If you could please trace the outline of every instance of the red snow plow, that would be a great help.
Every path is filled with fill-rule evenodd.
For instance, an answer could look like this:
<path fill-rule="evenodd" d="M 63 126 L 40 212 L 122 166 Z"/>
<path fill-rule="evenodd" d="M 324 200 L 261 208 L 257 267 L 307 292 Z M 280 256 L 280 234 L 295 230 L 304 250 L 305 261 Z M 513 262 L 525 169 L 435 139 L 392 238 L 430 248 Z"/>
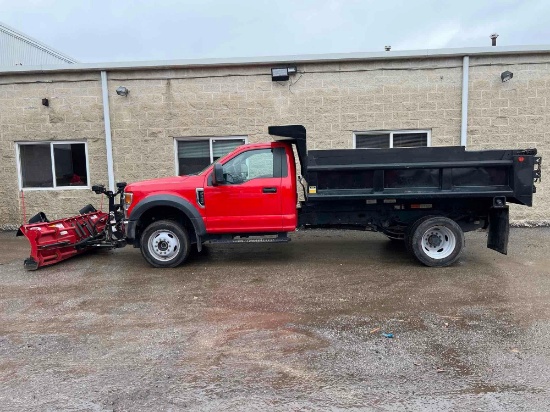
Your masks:
<path fill-rule="evenodd" d="M 29 241 L 31 248 L 30 257 L 23 262 L 26 270 L 35 270 L 41 267 L 57 263 L 94 248 L 119 248 L 127 245 L 124 237 L 123 216 L 123 193 L 126 183 L 117 183 L 117 192 L 107 191 L 103 185 L 93 186 L 92 190 L 97 194 L 105 194 L 109 200 L 109 213 L 98 211 L 90 204 L 81 209 L 78 215 L 68 218 L 50 221 L 42 211 L 31 218 L 28 224 L 21 225 L 16 236 L 25 236 Z M 120 195 L 120 202 L 115 204 L 116 197 Z"/>

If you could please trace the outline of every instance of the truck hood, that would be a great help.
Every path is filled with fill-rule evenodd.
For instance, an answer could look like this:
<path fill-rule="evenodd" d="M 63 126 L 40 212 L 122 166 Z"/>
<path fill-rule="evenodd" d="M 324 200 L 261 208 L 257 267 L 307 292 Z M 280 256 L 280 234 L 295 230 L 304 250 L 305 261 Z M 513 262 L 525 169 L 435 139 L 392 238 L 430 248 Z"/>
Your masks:
<path fill-rule="evenodd" d="M 160 189 L 164 190 L 177 189 L 175 188 L 181 189 L 185 181 L 191 178 L 195 178 L 199 176 L 173 176 L 171 177 L 159 178 L 141 181 L 130 184 L 126 186 L 125 190 L 126 192 L 141 191 L 152 192 Z"/>

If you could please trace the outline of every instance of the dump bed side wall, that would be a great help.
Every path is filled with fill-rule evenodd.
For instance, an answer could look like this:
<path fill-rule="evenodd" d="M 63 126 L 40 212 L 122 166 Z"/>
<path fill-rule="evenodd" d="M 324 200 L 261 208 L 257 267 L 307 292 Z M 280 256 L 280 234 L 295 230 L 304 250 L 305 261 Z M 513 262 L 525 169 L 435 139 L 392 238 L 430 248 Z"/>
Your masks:
<path fill-rule="evenodd" d="M 534 156 L 518 150 L 465 151 L 464 147 L 429 147 L 431 148 L 339 150 L 309 151 L 308 156 L 308 167 L 307 180 L 310 187 L 307 201 L 319 201 L 333 199 L 379 199 L 388 198 L 421 200 L 427 198 L 484 198 L 505 197 L 508 201 L 528 205 L 532 205 Z"/>

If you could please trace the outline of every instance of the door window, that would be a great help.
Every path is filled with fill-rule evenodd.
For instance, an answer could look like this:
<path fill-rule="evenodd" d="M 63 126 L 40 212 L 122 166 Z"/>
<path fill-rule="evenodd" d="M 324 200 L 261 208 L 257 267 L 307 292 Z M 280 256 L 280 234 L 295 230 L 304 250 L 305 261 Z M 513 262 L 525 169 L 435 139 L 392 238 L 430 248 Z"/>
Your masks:
<path fill-rule="evenodd" d="M 241 153 L 224 164 L 223 167 L 224 175 L 227 183 L 232 184 L 241 184 L 254 179 L 263 178 L 271 178 L 275 176 L 274 171 L 274 155 L 272 149 L 262 149 L 258 150 L 253 150 Z"/>

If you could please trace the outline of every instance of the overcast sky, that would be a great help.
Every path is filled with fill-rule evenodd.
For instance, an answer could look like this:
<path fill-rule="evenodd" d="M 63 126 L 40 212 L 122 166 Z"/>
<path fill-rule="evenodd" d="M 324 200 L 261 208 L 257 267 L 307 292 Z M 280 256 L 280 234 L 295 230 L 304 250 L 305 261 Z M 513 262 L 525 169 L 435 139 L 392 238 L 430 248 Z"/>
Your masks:
<path fill-rule="evenodd" d="M 82 62 L 96 62 L 275 55 L 382 51 L 385 45 L 391 45 L 393 50 L 402 50 L 451 47 L 490 46 L 489 34 L 499 32 L 498 45 L 550 44 L 550 0 L 511 0 L 507 1 L 475 0 L 409 0 L 403 1 L 381 0 L 229 0 L 0 0 L 0 20 L 18 30 Z"/>

